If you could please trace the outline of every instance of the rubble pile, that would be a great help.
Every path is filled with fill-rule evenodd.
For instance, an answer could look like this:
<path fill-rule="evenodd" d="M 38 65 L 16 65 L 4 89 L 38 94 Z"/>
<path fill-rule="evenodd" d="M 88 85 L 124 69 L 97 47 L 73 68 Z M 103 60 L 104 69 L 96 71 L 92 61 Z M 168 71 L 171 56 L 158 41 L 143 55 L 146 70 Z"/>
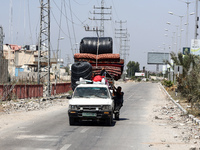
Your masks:
<path fill-rule="evenodd" d="M 48 108 L 55 105 L 63 105 L 63 104 L 66 100 L 67 99 L 62 99 L 66 97 L 67 96 L 60 96 L 56 97 L 45 98 L 35 99 L 25 99 L 15 100 L 7 101 L 3 101 L 1 105 L 3 111 L 1 112 L 0 113 L 1 114 L 9 114 L 13 112 L 17 112 L 28 111 L 38 110 Z"/>
<path fill-rule="evenodd" d="M 200 149 L 200 127 L 199 123 L 195 120 L 199 120 L 193 117 L 195 116 L 185 114 L 180 110 L 178 106 L 175 106 L 173 102 L 168 102 L 168 103 L 161 106 L 157 106 L 157 108 L 153 110 L 154 114 L 157 114 L 155 115 L 152 121 L 155 123 L 158 123 L 159 126 L 164 126 L 164 128 L 167 128 L 172 129 L 172 133 L 171 133 L 174 138 L 176 143 L 187 143 L 191 145 L 191 146 L 190 150 L 193 150 Z M 170 144 L 167 144 L 167 140 L 165 139 L 163 143 L 166 143 L 166 145 L 170 146 Z"/>

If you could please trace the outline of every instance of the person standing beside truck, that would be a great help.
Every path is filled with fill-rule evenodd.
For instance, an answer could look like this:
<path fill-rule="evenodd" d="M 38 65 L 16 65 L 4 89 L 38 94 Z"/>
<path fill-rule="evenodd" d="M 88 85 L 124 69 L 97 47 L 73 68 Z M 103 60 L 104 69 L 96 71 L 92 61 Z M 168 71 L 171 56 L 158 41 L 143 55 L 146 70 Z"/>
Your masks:
<path fill-rule="evenodd" d="M 115 119 L 118 120 L 119 120 L 119 114 L 120 110 L 123 105 L 123 100 L 124 92 L 121 91 L 122 89 L 119 85 L 117 89 L 114 87 L 113 93 L 114 95 L 114 109 Z"/>
<path fill-rule="evenodd" d="M 116 103 L 117 103 L 121 105 L 120 109 L 123 105 L 123 98 L 124 92 L 121 91 L 122 89 L 119 85 L 117 89 L 115 89 L 114 94 L 116 101 L 115 99 Z"/>

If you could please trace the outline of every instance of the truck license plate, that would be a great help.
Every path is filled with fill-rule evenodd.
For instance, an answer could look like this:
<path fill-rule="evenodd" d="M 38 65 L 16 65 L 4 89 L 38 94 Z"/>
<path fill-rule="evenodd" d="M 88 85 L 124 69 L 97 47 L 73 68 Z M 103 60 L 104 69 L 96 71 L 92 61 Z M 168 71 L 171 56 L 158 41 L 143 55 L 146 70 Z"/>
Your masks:
<path fill-rule="evenodd" d="M 82 116 L 89 117 L 96 117 L 96 113 L 82 113 Z"/>

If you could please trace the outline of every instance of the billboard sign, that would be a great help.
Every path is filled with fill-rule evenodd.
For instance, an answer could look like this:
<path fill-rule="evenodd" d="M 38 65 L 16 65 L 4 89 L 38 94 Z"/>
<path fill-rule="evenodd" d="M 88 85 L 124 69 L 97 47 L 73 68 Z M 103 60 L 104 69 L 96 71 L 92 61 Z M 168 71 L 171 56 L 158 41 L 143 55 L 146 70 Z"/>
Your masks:
<path fill-rule="evenodd" d="M 147 60 L 148 58 L 147 63 L 150 64 L 159 64 L 164 65 L 165 64 L 165 60 L 169 60 L 169 53 L 155 52 L 148 52 L 148 56 Z"/>
<path fill-rule="evenodd" d="M 192 39 L 191 42 L 191 53 L 195 55 L 200 55 L 200 39 Z"/>

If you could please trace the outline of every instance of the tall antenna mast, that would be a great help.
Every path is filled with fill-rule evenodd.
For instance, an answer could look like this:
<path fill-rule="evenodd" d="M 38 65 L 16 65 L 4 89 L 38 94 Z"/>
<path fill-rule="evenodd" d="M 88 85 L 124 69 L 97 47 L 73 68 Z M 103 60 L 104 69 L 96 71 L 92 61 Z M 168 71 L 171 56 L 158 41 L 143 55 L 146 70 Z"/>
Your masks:
<path fill-rule="evenodd" d="M 40 33 L 39 40 L 38 57 L 38 84 L 40 84 L 41 68 L 41 61 L 48 64 L 47 70 L 48 74 L 47 89 L 47 96 L 50 96 L 51 92 L 50 85 L 50 0 L 41 0 L 40 3 L 41 8 L 40 17 Z"/>

